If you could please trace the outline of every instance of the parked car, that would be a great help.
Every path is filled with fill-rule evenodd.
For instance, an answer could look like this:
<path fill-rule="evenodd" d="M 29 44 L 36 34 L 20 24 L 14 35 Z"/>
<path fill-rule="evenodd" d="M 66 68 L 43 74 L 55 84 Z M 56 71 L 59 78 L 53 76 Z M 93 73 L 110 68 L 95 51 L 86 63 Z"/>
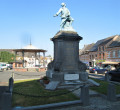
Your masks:
<path fill-rule="evenodd" d="M 11 70 L 12 68 L 13 70 L 13 68 L 12 64 L 7 64 L 7 68 Z"/>
<path fill-rule="evenodd" d="M 108 71 L 110 72 L 106 73 L 108 76 L 109 80 L 113 81 L 117 81 L 120 82 L 120 67 L 119 69 Z"/>
<path fill-rule="evenodd" d="M 88 72 L 93 73 L 97 73 L 95 74 L 100 73 L 102 74 L 107 73 L 108 70 L 102 67 L 94 67 L 88 70 L 90 71 Z"/>
<path fill-rule="evenodd" d="M 87 70 L 88 70 L 92 67 L 89 66 L 87 66 Z"/>
<path fill-rule="evenodd" d="M 0 66 L 2 70 L 8 70 L 8 68 L 6 63 L 0 63 Z"/>
<path fill-rule="evenodd" d="M 91 66 L 87 66 L 87 70 L 91 69 L 92 67 Z"/>
<path fill-rule="evenodd" d="M 113 66 L 109 65 L 106 67 L 104 68 L 107 69 L 109 71 L 117 69 Z"/>
<path fill-rule="evenodd" d="M 0 72 L 2 72 L 3 71 L 1 67 L 0 68 Z"/>

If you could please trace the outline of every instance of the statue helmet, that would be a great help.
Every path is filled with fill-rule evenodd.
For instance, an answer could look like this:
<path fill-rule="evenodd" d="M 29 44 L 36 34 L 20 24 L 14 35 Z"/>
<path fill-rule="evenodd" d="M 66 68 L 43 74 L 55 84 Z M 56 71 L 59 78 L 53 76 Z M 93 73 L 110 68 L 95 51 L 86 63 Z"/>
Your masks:
<path fill-rule="evenodd" d="M 65 3 L 61 3 L 61 6 L 66 6 L 66 4 Z"/>

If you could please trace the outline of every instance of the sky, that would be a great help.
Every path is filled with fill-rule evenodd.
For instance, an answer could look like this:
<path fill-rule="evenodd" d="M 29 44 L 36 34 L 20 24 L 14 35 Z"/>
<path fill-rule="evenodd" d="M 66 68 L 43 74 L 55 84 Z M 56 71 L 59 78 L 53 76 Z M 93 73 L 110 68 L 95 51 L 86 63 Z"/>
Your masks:
<path fill-rule="evenodd" d="M 80 50 L 84 45 L 97 42 L 97 40 L 103 39 L 114 35 L 120 35 L 120 0 L 0 0 L 0 49 L 20 49 L 30 44 L 30 38 L 31 40 L 32 45 L 40 49 L 44 49 L 47 50 L 46 56 L 47 55 L 51 55 L 52 57 L 54 52 L 53 47 L 54 47 L 53 42 L 49 39 L 52 38 L 58 32 L 60 28 L 60 24 L 61 20 L 60 16 L 56 17 L 53 17 L 54 13 L 55 15 L 61 7 L 62 2 L 66 3 L 66 7 L 70 10 L 71 16 L 74 20 L 73 25 L 72 25 L 76 32 L 84 39 L 80 41 L 79 46 Z"/>

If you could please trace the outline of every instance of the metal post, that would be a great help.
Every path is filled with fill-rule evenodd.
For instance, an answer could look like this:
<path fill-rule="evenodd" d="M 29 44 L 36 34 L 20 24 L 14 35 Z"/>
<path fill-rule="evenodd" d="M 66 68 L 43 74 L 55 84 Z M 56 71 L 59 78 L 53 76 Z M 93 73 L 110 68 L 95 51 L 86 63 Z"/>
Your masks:
<path fill-rule="evenodd" d="M 36 57 L 37 53 L 35 51 L 35 66 L 36 64 Z"/>
<path fill-rule="evenodd" d="M 17 51 L 15 51 L 15 67 L 17 67 L 16 57 L 17 55 Z"/>
<path fill-rule="evenodd" d="M 43 66 L 45 69 L 45 52 L 43 52 Z"/>
<path fill-rule="evenodd" d="M 14 72 L 12 72 L 12 77 L 14 80 Z"/>
<path fill-rule="evenodd" d="M 24 51 L 22 51 L 22 55 L 23 59 L 22 61 L 23 67 L 24 69 Z"/>
<path fill-rule="evenodd" d="M 40 66 L 40 60 L 41 62 L 40 55 L 40 51 L 39 54 L 39 68 Z"/>

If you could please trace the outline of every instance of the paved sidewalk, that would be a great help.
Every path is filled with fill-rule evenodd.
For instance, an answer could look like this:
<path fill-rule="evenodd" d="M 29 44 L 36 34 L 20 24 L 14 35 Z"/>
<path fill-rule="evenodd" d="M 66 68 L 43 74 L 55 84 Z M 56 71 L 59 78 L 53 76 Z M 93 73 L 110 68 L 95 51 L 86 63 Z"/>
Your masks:
<path fill-rule="evenodd" d="M 90 105 L 88 106 L 84 106 L 86 107 L 79 105 L 72 105 L 65 107 L 57 108 L 51 110 L 120 110 L 120 101 L 115 102 L 111 102 L 104 99 L 100 97 L 91 97 L 90 100 Z"/>

